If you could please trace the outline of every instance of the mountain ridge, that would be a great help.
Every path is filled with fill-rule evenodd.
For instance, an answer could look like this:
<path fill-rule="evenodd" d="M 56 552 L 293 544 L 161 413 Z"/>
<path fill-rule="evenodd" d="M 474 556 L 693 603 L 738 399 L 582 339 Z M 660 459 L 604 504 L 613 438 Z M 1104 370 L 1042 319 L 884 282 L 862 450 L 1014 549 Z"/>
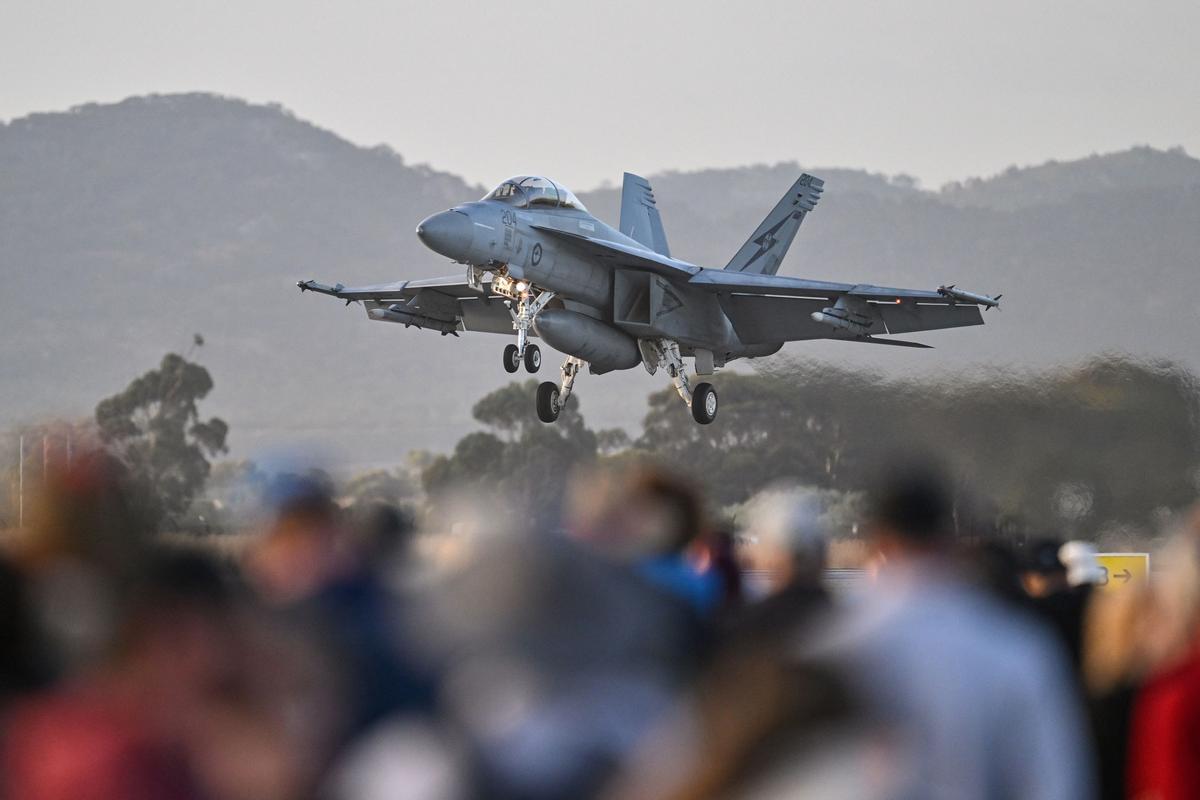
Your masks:
<path fill-rule="evenodd" d="M 500 337 L 446 338 L 368 322 L 361 310 L 295 292 L 294 280 L 312 278 L 353 284 L 457 273 L 461 269 L 421 247 L 412 230 L 425 215 L 480 196 L 486 189 L 425 165 L 410 165 L 389 147 L 360 147 L 281 108 L 205 94 L 150 96 L 30 115 L 0 125 L 0 311 L 8 334 L 0 343 L 0 426 L 39 416 L 90 413 L 91 406 L 200 331 L 209 343 L 196 357 L 211 368 L 218 387 L 205 406 L 229 420 L 237 454 L 293 444 L 328 449 L 365 464 L 400 459 L 408 447 L 448 448 L 470 422 L 473 399 L 510 379 L 499 367 Z M 1135 149 L 1073 162 L 1051 162 L 940 190 L 925 190 L 908 178 L 848 169 L 809 170 L 827 179 L 824 200 L 803 227 L 781 273 L 925 288 L 952 281 L 981 292 L 1005 292 L 1005 313 L 988 315 L 985 327 L 926 336 L 939 349 L 922 355 L 836 343 L 792 344 L 784 351 L 877 370 L 946 374 L 996 363 L 1041 367 L 1110 349 L 1200 367 L 1192 347 L 1200 320 L 1192 304 L 1200 249 L 1200 162 L 1180 150 Z M 722 265 L 802 169 L 797 164 L 650 174 L 674 254 L 703 265 Z M 584 377 L 576 388 L 592 424 L 636 426 L 646 408 L 639 398 L 663 384 L 637 370 L 602 378 Z M 616 223 L 620 190 L 601 188 L 579 194 L 597 216 Z"/>

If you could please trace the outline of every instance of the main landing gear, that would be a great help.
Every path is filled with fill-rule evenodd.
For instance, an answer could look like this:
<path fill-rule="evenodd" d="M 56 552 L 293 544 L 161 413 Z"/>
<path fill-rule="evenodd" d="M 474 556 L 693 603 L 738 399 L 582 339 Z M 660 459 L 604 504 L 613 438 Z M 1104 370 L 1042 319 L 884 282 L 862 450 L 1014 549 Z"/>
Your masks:
<path fill-rule="evenodd" d="M 572 391 L 575 378 L 586 363 L 581 359 L 569 355 L 561 368 L 561 380 L 559 385 L 552 382 L 543 382 L 538 387 L 536 397 L 536 408 L 539 419 L 544 422 L 551 423 L 557 420 Z"/>
<path fill-rule="evenodd" d="M 664 339 L 650 340 L 639 340 L 639 345 L 647 371 L 654 374 L 660 366 L 665 368 L 683 402 L 689 407 L 696 422 L 705 425 L 709 424 L 715 420 L 718 409 L 718 396 L 713 386 L 706 382 L 699 383 L 693 390 L 688 379 L 685 365 L 677 343 L 671 340 Z"/>
<path fill-rule="evenodd" d="M 712 385 L 705 381 L 697 385 L 692 395 L 690 404 L 693 417 L 699 424 L 708 424 L 715 420 L 718 408 L 718 401 L 717 394 Z"/>
<path fill-rule="evenodd" d="M 681 398 L 691 411 L 694 420 L 703 426 L 711 423 L 716 419 L 718 408 L 718 399 L 716 391 L 710 383 L 702 382 L 692 388 L 688 379 L 685 366 L 677 343 L 670 340 L 639 340 L 639 346 L 647 371 L 654 374 L 660 366 L 665 368 Z M 587 363 L 577 357 L 568 357 L 562 366 L 560 383 L 544 382 L 537 387 L 536 407 L 539 420 L 550 424 L 557 420 L 572 391 L 574 382 L 579 372 Z"/>

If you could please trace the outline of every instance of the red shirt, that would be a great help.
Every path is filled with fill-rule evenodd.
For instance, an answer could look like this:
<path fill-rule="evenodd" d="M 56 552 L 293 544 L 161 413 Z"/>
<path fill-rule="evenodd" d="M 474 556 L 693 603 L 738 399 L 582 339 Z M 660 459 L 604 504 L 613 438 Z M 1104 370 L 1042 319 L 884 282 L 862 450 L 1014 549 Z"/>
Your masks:
<path fill-rule="evenodd" d="M 66 690 L 30 700 L 6 719 L 1 793 L 23 800 L 195 800 L 198 796 L 185 760 L 177 748 L 159 739 L 144 725 L 136 712 L 98 691 Z"/>
<path fill-rule="evenodd" d="M 1200 647 L 1181 663 L 1153 677 L 1143 688 L 1136 699 L 1130 740 L 1129 787 L 1130 797 L 1136 800 L 1195 800 L 1200 797 Z"/>

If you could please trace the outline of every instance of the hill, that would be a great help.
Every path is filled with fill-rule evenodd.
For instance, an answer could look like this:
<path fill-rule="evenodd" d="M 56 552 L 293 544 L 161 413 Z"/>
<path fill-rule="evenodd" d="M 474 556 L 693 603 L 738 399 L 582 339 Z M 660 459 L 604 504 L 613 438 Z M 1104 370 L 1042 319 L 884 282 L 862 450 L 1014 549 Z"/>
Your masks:
<path fill-rule="evenodd" d="M 450 174 L 408 163 L 388 148 L 361 148 L 276 108 L 206 94 L 144 97 L 21 118 L 0 126 L 0 309 L 4 335 L 0 342 L 0 427 L 49 414 L 87 414 L 96 400 L 121 388 L 169 349 L 185 349 L 197 330 L 208 342 L 197 358 L 211 369 L 217 386 L 205 409 L 230 421 L 235 452 L 245 455 L 281 446 L 310 447 L 360 463 L 395 461 L 410 447 L 447 447 L 469 424 L 473 400 L 509 379 L 499 366 L 500 339 L 467 336 L 459 340 L 367 322 L 361 310 L 296 292 L 297 278 L 371 282 L 458 272 L 419 244 L 412 230 L 422 217 L 485 191 Z M 1005 312 L 988 314 L 986 327 L 924 336 L 938 350 L 913 353 L 839 343 L 790 345 L 785 352 L 833 359 L 844 366 L 904 373 L 1043 365 L 1106 350 L 1174 359 L 1200 371 L 1200 356 L 1193 347 L 1200 325 L 1193 297 L 1200 284 L 1200 163 L 1182 152 L 1139 149 L 1067 163 L 1049 164 L 926 192 L 909 180 L 844 169 L 814 170 L 828 181 L 821 207 L 808 219 L 782 271 L 787 274 L 918 287 L 953 281 L 980 291 L 1005 293 Z M 707 265 L 721 266 L 801 169 L 796 163 L 651 176 L 675 255 Z M 594 426 L 636 425 L 646 410 L 641 398 L 662 381 L 633 371 L 577 383 L 583 412 Z M 616 222 L 617 190 L 580 193 L 596 214 Z"/>

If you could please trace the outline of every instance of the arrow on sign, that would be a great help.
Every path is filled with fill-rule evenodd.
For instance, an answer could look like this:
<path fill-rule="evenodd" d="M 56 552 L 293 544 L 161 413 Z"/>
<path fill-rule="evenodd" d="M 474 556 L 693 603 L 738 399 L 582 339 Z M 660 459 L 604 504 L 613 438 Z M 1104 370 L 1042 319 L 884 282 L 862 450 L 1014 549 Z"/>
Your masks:
<path fill-rule="evenodd" d="M 1118 578 L 1127 583 L 1133 576 L 1131 572 L 1127 568 L 1122 571 L 1113 575 L 1114 578 Z"/>

